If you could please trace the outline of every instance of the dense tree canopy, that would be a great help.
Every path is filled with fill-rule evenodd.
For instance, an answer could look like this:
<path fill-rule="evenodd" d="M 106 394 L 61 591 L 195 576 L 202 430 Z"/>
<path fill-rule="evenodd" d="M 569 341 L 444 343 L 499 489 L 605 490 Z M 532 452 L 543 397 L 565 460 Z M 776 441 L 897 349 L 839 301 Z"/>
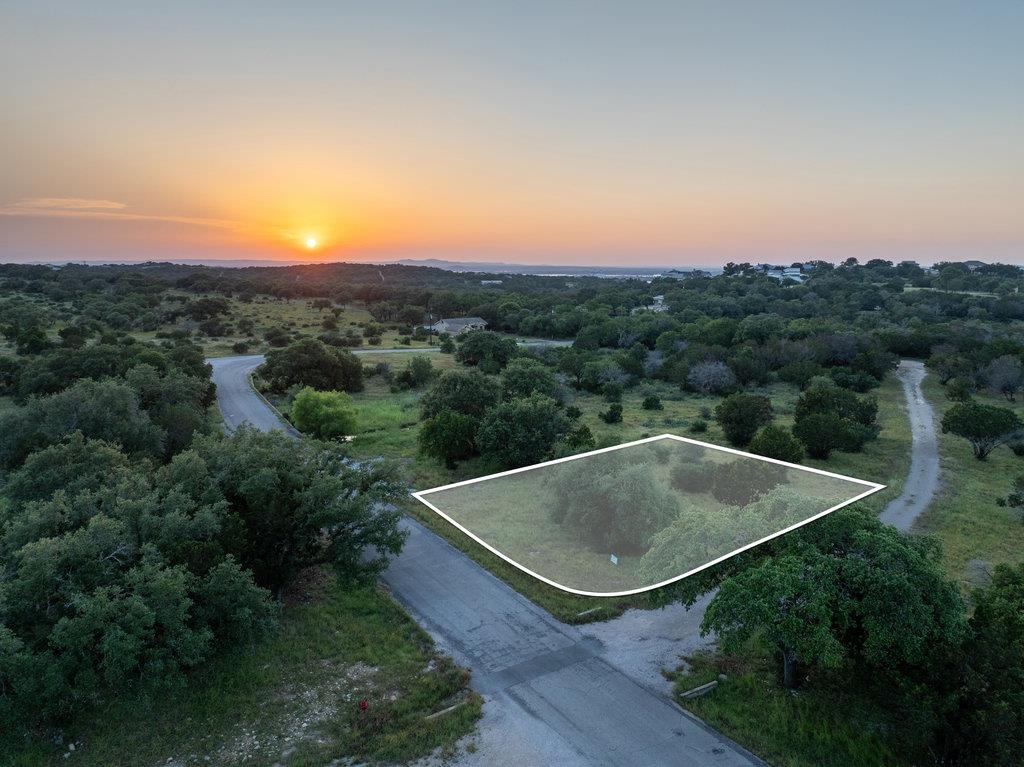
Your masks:
<path fill-rule="evenodd" d="M 955 585 L 945 579 L 938 562 L 939 549 L 928 539 L 906 536 L 862 511 L 842 509 L 786 540 L 779 553 L 726 579 L 705 614 L 701 630 L 715 631 L 728 648 L 758 632 L 780 647 L 787 687 L 797 686 L 797 665 L 836 667 L 845 659 L 884 675 L 912 679 L 944 650 L 958 646 L 967 632 L 962 603 Z"/>
<path fill-rule="evenodd" d="M 395 541 L 357 510 L 321 497 L 365 481 L 348 475 L 336 446 L 319 458 L 290 443 L 247 445 L 259 458 L 214 450 L 207 410 L 214 394 L 201 348 L 189 341 L 232 333 L 238 354 L 273 347 L 262 374 L 278 395 L 298 388 L 357 391 L 364 375 L 379 375 L 395 389 L 423 389 L 419 438 L 423 452 L 449 464 L 487 454 L 466 472 L 592 447 L 589 421 L 605 445 L 622 431 L 612 423 L 625 419 L 630 429 L 705 428 L 716 403 L 700 400 L 701 416 L 672 420 L 678 399 L 800 391 L 792 430 L 723 414 L 728 438 L 761 454 L 786 460 L 862 449 L 877 433 L 875 390 L 902 356 L 924 360 L 952 401 L 943 427 L 969 440 L 978 457 L 1018 438 L 1015 418 L 971 399 L 978 391 L 1014 399 L 1021 389 L 1024 273 L 1012 265 L 940 264 L 933 270 L 874 259 L 862 265 L 852 258 L 842 265 L 804 264 L 802 282 L 774 280 L 760 265 L 730 264 L 723 275 L 673 273 L 614 280 L 509 274 L 483 285 L 481 275 L 398 265 L 336 264 L 233 269 L 165 264 L 93 266 L 0 265 L 0 394 L 9 397 L 0 428 L 0 460 L 11 474 L 2 491 L 4 574 L 0 592 L 0 718 L 27 702 L 44 713 L 99 700 L 103 691 L 146 679 L 169 684 L 217 650 L 265 630 L 275 613 L 266 595 L 308 562 L 364 573 L 346 541 Z M 716 626 L 728 644 L 746 629 L 774 640 L 793 671 L 838 663 L 862 678 L 892 680 L 891 707 L 925 737 L 930 758 L 956 763 L 1011 765 L 1019 753 L 1018 578 L 998 570 L 966 630 L 952 618 L 948 587 L 933 578 L 933 554 L 862 526 L 843 527 L 840 515 L 729 560 L 659 596 L 691 595 L 723 581 Z M 474 369 L 438 374 L 424 358 L 391 376 L 386 365 L 364 369 L 344 348 L 423 338 L 429 316 L 483 316 L 492 332 L 430 340 Z M 645 547 L 649 565 L 677 562 L 695 543 L 678 525 L 648 536 L 643 521 L 594 546 Z M 665 467 L 675 485 L 715 502 L 738 502 L 728 473 L 679 466 Z M 233 316 L 238 305 L 285 306 L 303 300 L 317 313 L 313 322 Z M 516 335 L 566 339 L 570 348 L 517 351 Z M 785 489 L 765 483 L 747 507 L 768 515 Z M 37 578 L 52 615 L 25 600 Z M 543 441 L 523 440 L 520 427 L 543 419 Z M 931 646 L 930 665 L 946 671 L 938 680 L 922 668 L 921 644 Z M 603 501 L 593 498 L 593 509 L 580 509 L 581 536 Z M 369 314 L 350 323 L 339 307 L 354 304 Z M 612 497 L 617 489 L 603 475 L 593 480 Z M 368 494 L 386 495 L 386 476 Z"/>
<path fill-rule="evenodd" d="M 478 418 L 482 418 L 486 411 L 499 402 L 500 388 L 497 382 L 478 371 L 446 371 L 424 395 L 420 401 L 422 418 L 429 419 L 446 410 Z"/>
<path fill-rule="evenodd" d="M 495 332 L 484 330 L 474 330 L 462 334 L 459 338 L 458 348 L 455 354 L 456 360 L 465 364 L 476 366 L 482 365 L 492 372 L 505 366 L 517 353 L 517 346 L 515 340 Z"/>
<path fill-rule="evenodd" d="M 277 612 L 271 596 L 303 567 L 324 563 L 348 578 L 376 573 L 401 545 L 396 513 L 382 506 L 398 492 L 386 471 L 370 467 L 353 468 L 329 445 L 292 441 L 279 432 L 264 435 L 244 429 L 229 439 L 204 438 L 160 467 L 128 455 L 119 444 L 92 439 L 75 430 L 34 452 L 9 477 L 0 511 L 0 562 L 6 575 L 0 594 L 0 722 L 10 727 L 64 717 L 102 700 L 102 695 L 140 685 L 153 691 L 181 683 L 185 673 L 208 660 L 219 649 L 248 641 L 271 629 Z"/>
<path fill-rule="evenodd" d="M 100 693 L 139 681 L 152 688 L 181 681 L 181 674 L 206 660 L 219 645 L 242 641 L 267 629 L 275 616 L 270 598 L 228 552 L 225 542 L 228 504 L 196 455 L 184 453 L 156 472 L 134 464 L 116 447 L 76 435 L 35 453 L 12 478 L 15 493 L 0 519 L 3 564 L 9 574 L 0 607 L 0 691 L 0 716 L 62 716 L 95 701 Z"/>
<path fill-rule="evenodd" d="M 492 457 L 506 467 L 513 468 L 539 462 L 550 458 L 556 444 L 564 438 L 570 427 L 569 419 L 563 414 L 555 401 L 540 394 L 534 394 L 529 397 L 501 403 L 489 411 L 483 419 L 477 437 L 480 450 L 484 455 Z"/>
<path fill-rule="evenodd" d="M 306 338 L 282 349 L 271 350 L 266 356 L 266 361 L 258 373 L 268 384 L 273 391 L 282 392 L 292 386 L 308 386 L 318 390 L 359 391 L 363 388 L 362 367 L 357 358 L 348 351 L 331 347 L 318 340 Z"/>
<path fill-rule="evenodd" d="M 553 398 L 556 393 L 558 384 L 554 374 L 549 367 L 537 360 L 527 357 L 522 357 L 511 360 L 501 374 L 502 395 L 506 400 L 527 397 L 535 393 Z"/>
<path fill-rule="evenodd" d="M 155 457 L 163 455 L 165 434 L 141 408 L 138 395 L 125 383 L 109 380 L 100 382 L 84 379 L 65 390 L 45 397 L 31 399 L 24 408 L 0 417 L 0 465 L 9 468 L 17 467 L 32 451 L 55 443 L 77 431 L 90 438 L 103 440 L 119 446 L 129 453 Z"/>
<path fill-rule="evenodd" d="M 1024 563 L 1015 567 L 1004 565 L 996 566 L 990 585 L 973 593 L 974 611 L 969 621 L 970 639 L 966 644 L 956 707 L 945 727 L 941 728 L 940 742 L 944 741 L 953 762 L 990 764 L 996 767 L 1011 767 L 1017 764 L 1024 749 Z"/>
<path fill-rule="evenodd" d="M 398 512 L 389 504 L 401 491 L 387 467 L 368 463 L 355 467 L 335 445 L 305 440 L 295 441 L 278 431 L 263 433 L 242 427 L 228 441 L 205 437 L 196 445 L 196 453 L 228 501 L 231 530 L 236 537 L 229 550 L 237 554 L 239 562 L 252 570 L 258 583 L 277 591 L 302 569 L 317 564 L 327 564 L 347 578 L 377 573 L 384 567 L 390 555 L 399 552 L 404 535 L 397 530 Z M 363 555 L 371 546 L 376 555 L 364 560 Z"/>

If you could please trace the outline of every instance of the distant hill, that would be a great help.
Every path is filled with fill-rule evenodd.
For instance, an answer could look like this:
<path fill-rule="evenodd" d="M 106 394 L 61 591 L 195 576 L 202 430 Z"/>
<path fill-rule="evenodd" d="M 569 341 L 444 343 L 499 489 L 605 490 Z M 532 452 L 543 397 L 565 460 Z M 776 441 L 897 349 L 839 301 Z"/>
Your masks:
<path fill-rule="evenodd" d="M 699 271 L 715 274 L 722 272 L 721 267 L 617 266 L 527 264 L 475 261 L 461 261 L 438 259 L 382 259 L 378 261 L 361 260 L 328 262 L 310 259 L 281 260 L 253 259 L 171 258 L 153 262 L 143 262 L 127 259 L 77 259 L 61 261 L 33 262 L 33 265 L 62 266 L 67 264 L 137 266 L 143 267 L 149 264 L 164 263 L 222 268 L 235 268 L 328 265 L 334 263 L 372 265 L 376 264 L 434 268 L 459 273 L 506 274 L 541 276 L 578 276 L 622 278 L 634 277 L 647 278 L 669 274 L 678 274 Z"/>
<path fill-rule="evenodd" d="M 718 274 L 722 267 L 685 267 L 604 266 L 528 264 L 493 262 L 454 261 L 439 259 L 402 259 L 392 263 L 410 266 L 425 266 L 457 272 L 474 272 L 504 274 L 521 274 L 543 276 L 566 276 L 649 277 L 662 275 L 671 272 L 689 272 L 700 270 Z"/>

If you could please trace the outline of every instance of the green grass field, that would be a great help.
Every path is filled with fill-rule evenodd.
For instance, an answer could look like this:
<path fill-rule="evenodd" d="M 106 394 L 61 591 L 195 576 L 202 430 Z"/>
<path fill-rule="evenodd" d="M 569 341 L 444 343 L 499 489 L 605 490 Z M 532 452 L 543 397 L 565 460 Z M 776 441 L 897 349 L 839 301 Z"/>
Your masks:
<path fill-rule="evenodd" d="M 939 496 L 919 522 L 919 530 L 937 536 L 943 543 L 945 568 L 952 578 L 958 581 L 966 592 L 986 582 L 988 574 L 997 563 L 1015 564 L 1024 561 L 1024 521 L 1017 512 L 997 506 L 996 499 L 1009 493 L 1013 477 L 1024 473 L 1024 460 L 1003 445 L 992 452 L 985 461 L 975 460 L 967 441 L 952 434 L 939 434 L 941 469 Z M 943 388 L 933 374 L 924 380 L 923 389 L 939 420 L 952 403 L 947 400 Z M 1017 402 L 1007 402 L 1002 396 L 993 396 L 982 392 L 977 395 L 978 400 L 987 404 L 1009 407 L 1024 418 L 1024 403 L 1018 395 Z"/>
<path fill-rule="evenodd" d="M 192 676 L 187 688 L 151 699 L 132 694 L 123 695 L 65 730 L 65 744 L 53 747 L 40 741 L 28 748 L 0 741 L 0 763 L 17 767 L 58 764 L 97 767 L 114 764 L 151 765 L 170 761 L 179 765 L 321 765 L 345 756 L 374 764 L 410 760 L 439 749 L 451 755 L 457 740 L 470 732 L 480 714 L 481 699 L 468 688 L 469 674 L 435 651 L 431 639 L 391 599 L 374 586 L 343 586 L 329 576 L 308 578 L 301 603 L 285 608 L 281 630 L 269 639 L 221 657 Z M 457 707 L 433 719 L 425 717 L 453 706 Z M 366 711 L 360 709 L 360 700 L 367 700 Z M 67 743 L 77 744 L 69 754 Z"/>

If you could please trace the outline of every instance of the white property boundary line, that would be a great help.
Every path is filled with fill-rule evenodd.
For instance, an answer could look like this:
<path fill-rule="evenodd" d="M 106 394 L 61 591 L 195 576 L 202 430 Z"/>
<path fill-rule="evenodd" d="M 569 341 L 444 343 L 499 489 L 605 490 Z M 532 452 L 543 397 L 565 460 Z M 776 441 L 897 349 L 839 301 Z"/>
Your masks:
<path fill-rule="evenodd" d="M 650 591 L 679 581 L 739 554 L 801 527 L 884 489 L 885 485 L 767 457 L 666 433 L 605 448 L 450 484 L 412 493 L 412 496 L 475 541 L 510 564 L 539 580 L 562 591 L 584 596 L 601 597 L 621 597 Z M 442 511 L 424 497 L 431 494 L 525 472 L 557 464 L 664 439 L 669 439 L 719 451 L 754 459 L 850 482 L 867 487 L 865 491 L 841 503 L 799 522 L 667 580 L 646 587 L 616 592 L 595 592 L 576 589 L 562 585 L 539 574 L 510 558 Z"/>

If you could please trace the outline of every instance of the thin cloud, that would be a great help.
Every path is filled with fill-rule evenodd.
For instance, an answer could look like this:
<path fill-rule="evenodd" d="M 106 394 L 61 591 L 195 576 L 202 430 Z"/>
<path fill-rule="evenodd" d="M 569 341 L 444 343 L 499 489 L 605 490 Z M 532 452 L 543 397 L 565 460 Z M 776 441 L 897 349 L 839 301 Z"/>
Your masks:
<path fill-rule="evenodd" d="M 79 210 L 83 211 L 94 210 L 122 210 L 128 207 L 125 203 L 102 199 L 67 198 L 59 197 L 48 197 L 44 198 L 29 198 L 16 203 L 12 207 L 30 210 Z"/>
<path fill-rule="evenodd" d="M 56 198 L 28 198 L 0 207 L 0 216 L 17 217 L 70 218 L 115 221 L 147 221 L 179 224 L 193 226 L 226 229 L 237 229 L 240 223 L 232 220 L 185 216 L 138 213 L 129 211 L 127 204 L 111 200 L 55 197 Z"/>

